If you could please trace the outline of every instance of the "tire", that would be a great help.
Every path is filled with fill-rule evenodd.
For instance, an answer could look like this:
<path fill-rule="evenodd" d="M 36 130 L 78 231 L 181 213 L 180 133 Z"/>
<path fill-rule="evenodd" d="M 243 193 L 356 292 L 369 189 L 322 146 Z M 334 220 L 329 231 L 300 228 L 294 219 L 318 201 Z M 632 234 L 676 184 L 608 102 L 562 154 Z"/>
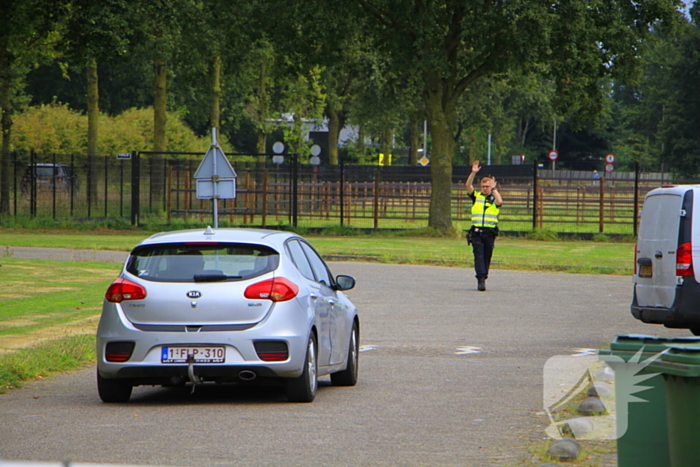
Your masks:
<path fill-rule="evenodd" d="M 301 402 L 308 403 L 314 400 L 318 387 L 317 360 L 316 340 L 313 332 L 309 339 L 307 347 L 304 369 L 301 375 L 297 378 L 285 379 L 285 388 L 287 397 L 290 402 Z"/>
<path fill-rule="evenodd" d="M 100 376 L 99 371 L 97 373 L 97 386 L 99 395 L 102 401 L 108 403 L 120 403 L 127 402 L 131 395 L 133 388 L 131 384 L 115 379 L 106 379 Z"/>
<path fill-rule="evenodd" d="M 331 381 L 334 386 L 355 386 L 357 382 L 358 378 L 359 350 L 359 334 L 356 322 L 353 325 L 350 336 L 347 360 L 347 369 L 331 374 Z"/>

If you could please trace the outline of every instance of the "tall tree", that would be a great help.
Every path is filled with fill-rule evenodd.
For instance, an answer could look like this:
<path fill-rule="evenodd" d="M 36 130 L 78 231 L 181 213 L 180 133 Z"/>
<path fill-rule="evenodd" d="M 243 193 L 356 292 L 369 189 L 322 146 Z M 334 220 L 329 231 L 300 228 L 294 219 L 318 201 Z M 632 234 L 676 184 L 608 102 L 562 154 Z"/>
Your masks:
<path fill-rule="evenodd" d="M 30 66 L 53 55 L 53 48 L 58 38 L 57 29 L 66 12 L 66 0 L 3 0 L 0 4 L 0 16 L 2 23 L 0 30 L 0 100 L 1 112 L 0 123 L 2 131 L 2 148 L 0 154 L 0 215 L 8 214 L 10 207 L 10 189 L 13 172 L 10 157 L 12 118 L 12 98 L 14 87 Z"/>
<path fill-rule="evenodd" d="M 129 25 L 128 6 L 126 0 L 72 0 L 64 31 L 64 40 L 62 46 L 66 53 L 82 65 L 86 77 L 87 111 L 88 122 L 87 135 L 88 165 L 88 202 L 97 203 L 97 174 L 101 172 L 102 162 L 99 150 L 99 118 L 100 117 L 98 63 L 106 61 L 113 61 L 125 55 L 128 51 L 135 34 L 134 29 Z"/>
<path fill-rule="evenodd" d="M 454 232 L 451 218 L 452 166 L 457 128 L 457 103 L 473 83 L 495 73 L 528 68 L 547 63 L 549 74 L 557 85 L 559 109 L 578 109 L 576 116 L 579 121 L 593 115 L 601 109 L 602 92 L 598 84 L 598 79 L 611 74 L 622 77 L 633 75 L 640 50 L 639 43 L 649 32 L 650 26 L 660 19 L 669 20 L 678 16 L 679 1 L 673 0 L 645 0 L 634 3 L 622 0 L 614 0 L 534 2 L 530 0 L 501 1 L 447 0 L 428 2 L 421 0 L 356 0 L 366 14 L 375 20 L 364 32 L 375 38 L 378 46 L 393 58 L 395 67 L 420 78 L 433 146 L 431 165 L 432 190 L 428 225 L 444 233 Z"/>

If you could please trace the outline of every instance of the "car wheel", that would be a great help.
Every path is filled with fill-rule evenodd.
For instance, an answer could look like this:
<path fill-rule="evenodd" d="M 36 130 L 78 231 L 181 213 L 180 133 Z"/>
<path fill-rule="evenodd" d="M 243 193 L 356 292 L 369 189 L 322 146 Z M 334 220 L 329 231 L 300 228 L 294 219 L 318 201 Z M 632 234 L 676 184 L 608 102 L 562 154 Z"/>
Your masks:
<path fill-rule="evenodd" d="M 352 386 L 356 385 L 358 377 L 359 350 L 359 334 L 356 323 L 354 323 L 352 329 L 350 337 L 346 369 L 335 373 L 331 374 L 331 381 L 334 386 Z"/>
<path fill-rule="evenodd" d="M 99 371 L 97 373 L 97 384 L 99 396 L 103 402 L 127 402 L 131 395 L 133 389 L 132 385 L 119 380 L 110 379 L 106 379 L 100 376 Z"/>
<path fill-rule="evenodd" d="M 312 402 L 316 394 L 318 385 L 317 372 L 316 345 L 316 340 L 312 332 L 307 346 L 305 363 L 303 373 L 297 378 L 285 379 L 285 386 L 287 397 L 290 402 Z"/>

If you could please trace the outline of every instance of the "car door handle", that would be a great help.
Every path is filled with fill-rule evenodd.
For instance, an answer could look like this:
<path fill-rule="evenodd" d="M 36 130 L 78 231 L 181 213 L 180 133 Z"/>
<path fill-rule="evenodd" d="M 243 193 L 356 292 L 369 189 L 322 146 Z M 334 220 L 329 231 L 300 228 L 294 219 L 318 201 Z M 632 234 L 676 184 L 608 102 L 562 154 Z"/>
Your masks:
<path fill-rule="evenodd" d="M 328 301 L 329 305 L 333 306 L 337 304 L 337 301 L 332 299 L 329 299 Z"/>
<path fill-rule="evenodd" d="M 313 300 L 317 300 L 319 298 L 317 294 L 312 293 L 311 292 L 310 297 Z"/>
<path fill-rule="evenodd" d="M 658 252 L 655 252 L 654 257 L 658 259 L 660 259 L 664 256 L 663 255 L 660 251 L 656 251 Z"/>

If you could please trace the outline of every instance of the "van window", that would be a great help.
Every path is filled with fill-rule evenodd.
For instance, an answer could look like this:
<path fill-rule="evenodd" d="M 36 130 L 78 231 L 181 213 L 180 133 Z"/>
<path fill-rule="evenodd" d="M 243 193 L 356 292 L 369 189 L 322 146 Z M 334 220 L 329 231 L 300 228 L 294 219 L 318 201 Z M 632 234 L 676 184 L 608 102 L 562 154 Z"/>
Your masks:
<path fill-rule="evenodd" d="M 682 205 L 682 196 L 674 194 L 662 194 L 648 197 L 645 201 L 640 224 L 639 237 L 646 240 L 677 240 L 678 237 L 680 213 Z"/>

